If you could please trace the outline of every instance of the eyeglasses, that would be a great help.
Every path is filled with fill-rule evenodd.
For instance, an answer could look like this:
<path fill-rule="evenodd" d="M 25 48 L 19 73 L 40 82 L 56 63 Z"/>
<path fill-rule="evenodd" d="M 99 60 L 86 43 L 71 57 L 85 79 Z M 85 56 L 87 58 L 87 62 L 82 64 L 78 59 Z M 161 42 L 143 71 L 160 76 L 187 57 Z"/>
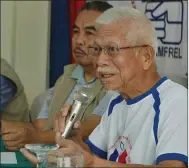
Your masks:
<path fill-rule="evenodd" d="M 97 44 L 95 43 L 96 44 L 87 47 L 88 49 L 88 54 L 93 56 L 98 57 L 101 53 L 103 49 L 104 51 L 104 53 L 109 55 L 109 56 L 113 57 L 119 54 L 120 50 L 132 48 L 141 47 L 147 47 L 148 45 L 135 46 L 123 47 L 119 48 L 117 45 L 113 46 L 101 47 Z"/>

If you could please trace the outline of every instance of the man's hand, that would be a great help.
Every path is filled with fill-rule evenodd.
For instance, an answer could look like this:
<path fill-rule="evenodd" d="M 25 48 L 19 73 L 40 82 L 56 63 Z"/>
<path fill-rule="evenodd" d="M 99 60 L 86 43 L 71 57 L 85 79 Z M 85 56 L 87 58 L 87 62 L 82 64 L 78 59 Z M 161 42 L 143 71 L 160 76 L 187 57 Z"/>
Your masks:
<path fill-rule="evenodd" d="M 56 133 L 56 141 L 60 148 L 56 150 L 50 151 L 48 155 L 48 162 L 53 163 L 57 163 L 57 157 L 59 156 L 63 156 L 64 154 L 77 153 L 82 153 L 84 161 L 85 166 L 89 166 L 92 165 L 93 161 L 93 156 L 90 152 L 89 148 L 81 146 L 80 143 L 76 143 L 72 140 L 70 140 L 62 138 L 60 133 Z M 80 139 L 79 141 L 81 142 Z"/>
<path fill-rule="evenodd" d="M 81 136 L 83 140 L 87 138 L 92 132 L 100 122 L 101 120 L 101 116 L 100 116 L 93 114 L 87 118 L 87 120 L 81 123 L 77 121 L 74 125 L 74 130 L 72 132 L 72 136 L 77 133 L 74 132 L 77 130 L 77 132 L 79 131 Z M 55 116 L 53 120 L 53 128 L 55 132 L 60 132 L 61 134 L 63 133 L 65 128 L 66 122 L 67 117 L 69 117 L 70 109 L 71 109 L 71 105 L 67 104 L 61 108 L 60 112 L 58 112 Z"/>
<path fill-rule="evenodd" d="M 66 118 L 69 117 L 69 113 L 71 108 L 71 105 L 67 104 L 66 104 L 61 108 L 60 112 L 57 113 L 53 119 L 53 129 L 56 133 L 57 132 L 63 133 L 65 128 L 66 122 Z"/>
<path fill-rule="evenodd" d="M 5 143 L 6 148 L 9 150 L 17 150 L 24 146 L 26 144 L 31 142 L 35 142 L 35 139 L 37 139 L 37 135 L 38 135 L 35 129 L 31 123 L 27 122 L 8 121 L 3 120 L 5 121 L 2 121 L 2 127 L 1 131 L 2 137 Z"/>

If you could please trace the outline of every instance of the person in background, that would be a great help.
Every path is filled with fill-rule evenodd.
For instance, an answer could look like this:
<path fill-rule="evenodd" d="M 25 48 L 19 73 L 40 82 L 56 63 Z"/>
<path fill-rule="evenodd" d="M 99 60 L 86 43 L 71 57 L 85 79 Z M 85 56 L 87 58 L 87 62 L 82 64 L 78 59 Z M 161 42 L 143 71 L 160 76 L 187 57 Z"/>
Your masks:
<path fill-rule="evenodd" d="M 7 61 L 1 58 L 0 61 L 1 65 L 0 78 L 0 111 L 1 119 L 5 120 L 18 121 L 29 121 L 29 112 L 27 99 L 24 90 L 24 88 L 18 76 L 11 66 L 7 63 Z"/>
<path fill-rule="evenodd" d="M 83 139 L 86 138 L 99 123 L 101 119 L 101 116 L 105 110 L 110 99 L 113 94 L 108 94 L 104 91 L 101 83 L 96 76 L 96 68 L 93 63 L 93 57 L 89 57 L 87 54 L 88 50 L 87 49 L 88 44 L 93 40 L 96 34 L 96 29 L 94 26 L 96 18 L 102 14 L 106 10 L 113 7 L 111 5 L 105 2 L 99 1 L 87 2 L 81 9 L 73 27 L 74 32 L 72 40 L 72 52 L 76 62 L 76 64 L 68 65 L 64 67 L 64 73 L 57 81 L 54 87 L 48 91 L 47 99 L 39 114 L 36 114 L 36 111 L 31 109 L 30 113 L 32 121 L 32 126 L 27 123 L 15 123 L 4 121 L 2 126 L 3 128 L 3 138 L 5 142 L 7 149 L 12 150 L 16 150 L 22 147 L 28 143 L 48 143 L 52 144 L 55 143 L 55 133 L 53 130 L 53 119 L 57 121 L 57 117 L 56 113 L 60 111 L 64 111 L 72 104 L 74 92 L 78 89 L 84 86 L 91 88 L 94 94 L 93 100 L 86 109 L 84 119 L 82 123 L 82 127 Z M 101 104 L 101 100 L 103 100 Z"/>
<path fill-rule="evenodd" d="M 114 97 L 110 103 L 99 124 L 84 143 L 81 139 L 78 131 L 74 139 L 65 139 L 60 136 L 64 129 L 62 125 L 58 124 L 58 131 L 56 135 L 56 141 L 60 148 L 54 151 L 49 152 L 48 162 L 57 162 L 57 156 L 72 153 L 82 152 L 84 161 L 84 167 L 186 167 L 188 163 L 187 148 L 187 89 L 179 84 L 172 81 L 166 77 L 160 77 L 157 68 L 155 58 L 157 46 L 157 39 L 153 25 L 145 16 L 135 9 L 126 8 L 113 8 L 106 11 L 96 20 L 96 24 L 97 32 L 94 44 L 88 47 L 90 54 L 95 56 L 99 78 L 106 89 L 118 91 L 120 95 Z M 74 127 L 78 129 L 78 122 L 76 122 Z"/>

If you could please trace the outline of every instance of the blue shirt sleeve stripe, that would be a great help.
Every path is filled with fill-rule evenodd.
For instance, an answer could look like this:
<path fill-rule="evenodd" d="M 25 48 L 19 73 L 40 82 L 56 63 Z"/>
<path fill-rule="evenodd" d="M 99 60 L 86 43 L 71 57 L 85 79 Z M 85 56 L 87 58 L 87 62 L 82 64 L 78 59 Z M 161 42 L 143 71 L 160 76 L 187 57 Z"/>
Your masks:
<path fill-rule="evenodd" d="M 163 154 L 159 156 L 158 157 L 156 160 L 156 164 L 158 164 L 163 161 L 168 160 L 176 160 L 181 161 L 187 164 L 188 164 L 188 157 L 185 155 L 177 153 L 165 153 L 167 154 Z"/>
<path fill-rule="evenodd" d="M 93 153 L 104 159 L 107 159 L 107 152 L 105 152 L 97 147 L 87 138 L 85 141 L 85 142 L 89 147 L 92 152 Z"/>
<path fill-rule="evenodd" d="M 158 141 L 158 134 L 157 136 L 158 132 L 158 127 L 159 121 L 160 107 L 159 109 L 160 103 L 159 93 L 156 89 L 152 94 L 155 101 L 153 105 L 154 109 L 156 113 L 154 119 L 154 123 L 153 127 L 154 135 L 156 143 L 157 145 Z"/>
<path fill-rule="evenodd" d="M 124 100 L 124 98 L 120 95 L 113 100 L 111 102 L 109 106 L 108 112 L 108 116 L 111 114 L 115 105 L 118 104 Z"/>

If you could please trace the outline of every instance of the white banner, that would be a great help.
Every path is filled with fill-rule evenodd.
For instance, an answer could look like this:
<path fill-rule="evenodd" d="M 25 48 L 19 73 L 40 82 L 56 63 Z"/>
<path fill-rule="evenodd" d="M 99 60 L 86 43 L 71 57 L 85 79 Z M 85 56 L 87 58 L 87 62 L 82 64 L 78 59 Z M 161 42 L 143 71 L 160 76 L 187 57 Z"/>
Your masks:
<path fill-rule="evenodd" d="M 187 65 L 188 61 L 187 48 L 187 22 L 188 6 L 187 1 L 175 1 L 177 0 L 167 2 L 163 1 L 155 2 L 129 1 L 125 1 L 107 1 L 114 6 L 136 6 L 136 8 L 145 13 L 145 14 L 152 22 L 156 30 L 158 41 L 158 48 L 157 52 L 156 57 L 158 68 L 159 73 L 163 75 L 179 76 L 182 77 L 187 78 Z"/>

